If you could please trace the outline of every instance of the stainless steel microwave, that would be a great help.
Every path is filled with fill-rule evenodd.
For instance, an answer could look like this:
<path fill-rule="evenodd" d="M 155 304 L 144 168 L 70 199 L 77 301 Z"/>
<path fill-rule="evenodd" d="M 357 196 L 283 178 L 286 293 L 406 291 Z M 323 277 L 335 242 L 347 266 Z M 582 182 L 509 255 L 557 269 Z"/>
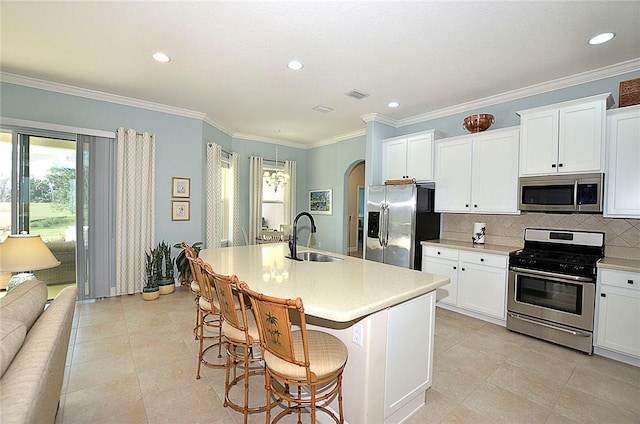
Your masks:
<path fill-rule="evenodd" d="M 587 174 L 557 175 L 527 177 L 519 177 L 519 210 L 524 211 L 570 212 L 584 212 L 593 213 L 602 212 L 604 174 L 600 173 Z"/>

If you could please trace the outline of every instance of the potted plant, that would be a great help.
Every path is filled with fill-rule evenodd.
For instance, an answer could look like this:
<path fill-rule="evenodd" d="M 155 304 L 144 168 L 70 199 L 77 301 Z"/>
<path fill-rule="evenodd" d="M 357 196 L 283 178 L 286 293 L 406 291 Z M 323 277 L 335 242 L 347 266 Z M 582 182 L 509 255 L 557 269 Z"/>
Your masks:
<path fill-rule="evenodd" d="M 176 243 L 173 247 L 181 250 L 175 259 L 175 263 L 178 271 L 178 278 L 182 286 L 183 285 L 189 285 L 194 277 L 191 274 L 191 270 L 188 259 L 187 260 L 185 249 L 183 248 L 181 243 Z M 195 242 L 192 246 L 197 258 L 202 247 L 203 242 Z"/>
<path fill-rule="evenodd" d="M 158 245 L 154 252 L 154 262 L 155 278 L 161 294 L 168 294 L 174 292 L 175 288 L 174 279 L 174 273 L 173 269 L 174 265 L 174 261 L 171 257 L 169 245 L 163 242 Z"/>
<path fill-rule="evenodd" d="M 142 296 L 144 300 L 156 300 L 159 296 L 159 289 L 156 283 L 154 272 L 154 266 L 153 249 L 151 254 L 146 252 L 146 265 L 145 263 L 146 281 L 145 286 L 143 289 Z"/>

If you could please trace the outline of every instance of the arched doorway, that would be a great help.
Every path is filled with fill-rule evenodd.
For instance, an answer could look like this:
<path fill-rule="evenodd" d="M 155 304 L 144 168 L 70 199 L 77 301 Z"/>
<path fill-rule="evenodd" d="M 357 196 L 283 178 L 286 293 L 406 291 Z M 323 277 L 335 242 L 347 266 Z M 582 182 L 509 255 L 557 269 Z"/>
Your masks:
<path fill-rule="evenodd" d="M 347 253 L 349 256 L 363 257 L 363 234 L 364 222 L 365 190 L 365 161 L 359 161 L 353 165 L 347 179 L 348 205 L 346 209 L 347 235 L 346 239 Z"/>

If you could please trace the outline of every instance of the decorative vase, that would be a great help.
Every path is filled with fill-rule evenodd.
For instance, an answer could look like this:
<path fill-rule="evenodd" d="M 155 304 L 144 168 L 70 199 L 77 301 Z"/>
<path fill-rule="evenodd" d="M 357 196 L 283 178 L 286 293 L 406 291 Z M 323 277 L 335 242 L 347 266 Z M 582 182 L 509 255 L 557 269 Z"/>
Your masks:
<path fill-rule="evenodd" d="M 490 114 L 477 114 L 468 116 L 464 120 L 463 127 L 467 130 L 472 133 L 476 133 L 484 131 L 490 127 L 494 122 L 494 116 Z"/>
<path fill-rule="evenodd" d="M 142 296 L 144 300 L 154 300 L 159 298 L 160 294 L 159 288 L 158 287 L 154 287 L 152 288 L 143 288 Z"/>
<path fill-rule="evenodd" d="M 162 280 L 158 280 L 157 283 L 159 290 L 160 295 L 164 295 L 172 293 L 175 291 L 175 285 L 173 280 L 171 279 L 166 279 Z"/>

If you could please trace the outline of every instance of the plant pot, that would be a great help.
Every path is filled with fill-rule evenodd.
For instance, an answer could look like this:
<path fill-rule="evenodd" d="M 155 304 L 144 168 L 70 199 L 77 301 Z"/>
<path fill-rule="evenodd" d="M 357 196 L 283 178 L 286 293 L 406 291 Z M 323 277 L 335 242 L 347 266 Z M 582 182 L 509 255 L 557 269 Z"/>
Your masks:
<path fill-rule="evenodd" d="M 159 298 L 160 294 L 159 288 L 158 287 L 154 287 L 152 288 L 143 288 L 142 296 L 144 300 L 154 300 Z"/>
<path fill-rule="evenodd" d="M 157 283 L 159 290 L 160 295 L 164 295 L 172 293 L 175 291 L 175 285 L 173 280 L 171 279 L 167 279 L 163 280 L 158 280 Z"/>

